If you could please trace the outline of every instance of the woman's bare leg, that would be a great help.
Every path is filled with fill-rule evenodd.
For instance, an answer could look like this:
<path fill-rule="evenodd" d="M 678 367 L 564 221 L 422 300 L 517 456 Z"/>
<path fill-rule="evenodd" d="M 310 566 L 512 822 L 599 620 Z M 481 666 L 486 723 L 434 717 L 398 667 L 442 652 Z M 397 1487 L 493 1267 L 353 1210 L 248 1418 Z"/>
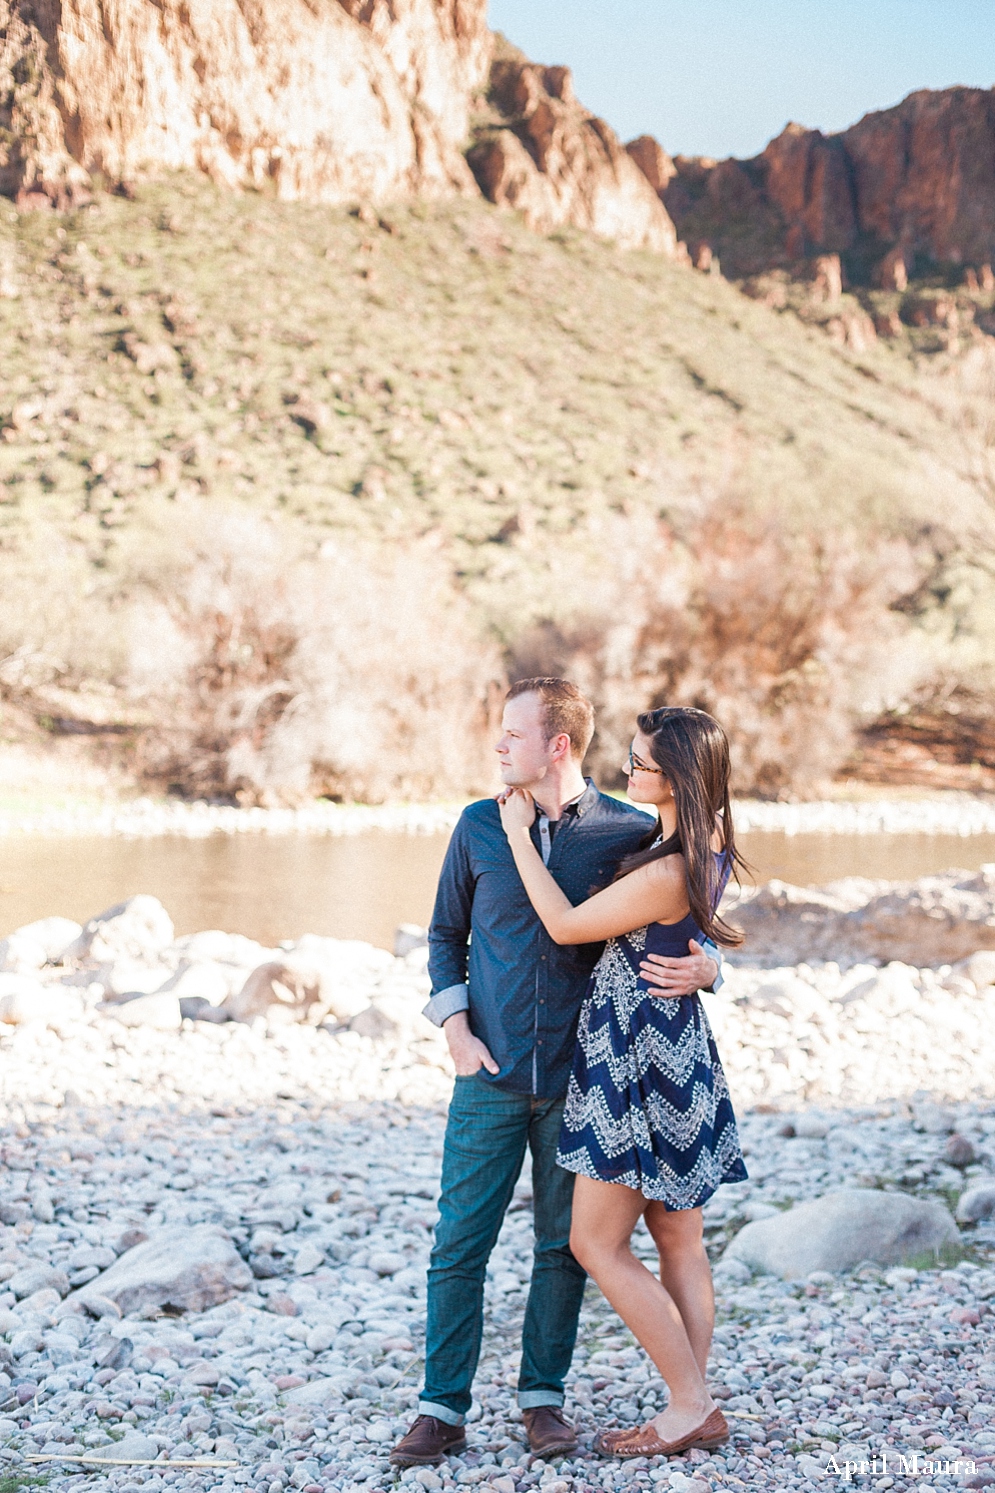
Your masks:
<path fill-rule="evenodd" d="M 630 1247 L 631 1232 L 647 1206 L 646 1199 L 633 1189 L 580 1176 L 576 1178 L 570 1246 L 574 1255 L 593 1278 L 615 1310 L 644 1347 L 670 1389 L 670 1404 L 653 1420 L 657 1433 L 663 1440 L 673 1440 L 693 1430 L 704 1421 L 715 1406 L 709 1394 L 679 1308 L 667 1288 L 634 1256 Z"/>
<path fill-rule="evenodd" d="M 645 1221 L 658 1250 L 660 1265 L 660 1280 L 679 1310 L 697 1363 L 703 1379 L 706 1373 L 715 1317 L 713 1285 L 709 1261 L 704 1247 L 701 1208 L 669 1212 L 661 1202 L 650 1202 L 645 1209 Z"/>

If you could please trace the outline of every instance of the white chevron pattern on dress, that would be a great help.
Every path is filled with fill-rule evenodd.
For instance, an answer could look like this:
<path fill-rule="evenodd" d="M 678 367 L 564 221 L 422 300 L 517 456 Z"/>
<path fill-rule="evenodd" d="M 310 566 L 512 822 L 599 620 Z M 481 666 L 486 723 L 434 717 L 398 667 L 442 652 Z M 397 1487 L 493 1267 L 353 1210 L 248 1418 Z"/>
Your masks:
<path fill-rule="evenodd" d="M 579 1018 L 578 1054 L 567 1095 L 558 1161 L 568 1171 L 628 1186 L 677 1210 L 698 1206 L 723 1182 L 746 1178 L 728 1087 L 707 1017 L 698 998 L 661 999 L 638 987 L 638 962 L 647 942 L 647 928 L 607 942 Z"/>

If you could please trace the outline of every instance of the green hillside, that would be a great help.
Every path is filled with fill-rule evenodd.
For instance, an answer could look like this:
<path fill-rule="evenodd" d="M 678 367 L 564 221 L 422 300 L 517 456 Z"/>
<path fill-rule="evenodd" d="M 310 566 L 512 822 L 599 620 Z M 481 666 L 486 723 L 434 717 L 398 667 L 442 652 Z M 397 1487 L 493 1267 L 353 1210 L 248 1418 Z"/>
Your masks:
<path fill-rule="evenodd" d="M 783 791 L 839 767 L 862 720 L 936 693 L 936 677 L 985 683 L 990 584 L 978 555 L 990 545 L 990 505 L 984 479 L 991 393 L 985 350 L 920 362 L 882 344 L 858 355 L 713 277 L 568 232 L 543 240 L 483 203 L 401 206 L 381 216 L 222 194 L 199 182 L 178 178 L 65 215 L 0 213 L 0 561 L 4 582 L 0 676 L 9 702 L 48 718 L 114 723 L 133 767 L 194 791 L 426 792 L 476 786 L 465 756 L 365 776 L 329 714 L 363 689 L 363 651 L 385 668 L 371 635 L 390 615 L 392 683 L 368 733 L 404 758 L 402 694 L 414 691 L 424 721 L 461 695 L 442 736 L 478 729 L 507 667 L 570 667 L 599 695 L 606 752 L 649 698 L 696 698 L 726 713 L 753 786 Z M 312 721 L 290 774 L 263 760 L 291 702 Z M 135 666 L 135 626 L 147 641 L 150 615 L 175 629 L 171 672 Z M 285 622 L 304 594 L 333 598 L 305 674 L 307 617 Z M 368 599 L 351 621 L 352 577 Z M 336 652 L 348 635 L 349 679 Z M 429 599 L 400 608 L 399 590 Z"/>

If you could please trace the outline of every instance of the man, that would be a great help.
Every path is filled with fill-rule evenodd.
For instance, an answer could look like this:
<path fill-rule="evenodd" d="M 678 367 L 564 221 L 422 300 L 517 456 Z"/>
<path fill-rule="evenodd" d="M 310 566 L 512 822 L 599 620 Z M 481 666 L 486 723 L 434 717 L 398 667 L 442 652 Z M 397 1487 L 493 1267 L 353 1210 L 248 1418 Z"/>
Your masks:
<path fill-rule="evenodd" d="M 445 1137 L 439 1217 L 429 1270 L 425 1381 L 417 1419 L 390 1455 L 397 1466 L 434 1463 L 465 1446 L 464 1423 L 481 1345 L 485 1272 L 528 1147 L 532 1153 L 535 1242 L 533 1268 L 523 1328 L 518 1397 L 533 1454 L 549 1457 L 574 1450 L 578 1439 L 562 1411 L 565 1378 L 574 1347 L 586 1275 L 568 1250 L 573 1176 L 555 1165 L 555 1157 L 582 999 L 602 945 L 558 946 L 551 941 L 528 901 L 492 799 L 468 806 L 454 831 L 442 871 L 429 937 L 432 996 L 425 1014 L 445 1031 L 457 1074 Z M 640 846 L 649 828 L 645 813 L 599 792 L 582 774 L 582 763 L 594 730 L 593 708 L 576 687 L 563 679 L 520 680 L 508 693 L 497 751 L 504 785 L 529 789 L 537 802 L 534 842 L 564 892 L 576 904 L 610 881 L 621 859 Z M 696 945 L 688 958 L 667 961 L 651 981 L 666 995 L 686 994 L 713 983 L 719 964 Z"/>

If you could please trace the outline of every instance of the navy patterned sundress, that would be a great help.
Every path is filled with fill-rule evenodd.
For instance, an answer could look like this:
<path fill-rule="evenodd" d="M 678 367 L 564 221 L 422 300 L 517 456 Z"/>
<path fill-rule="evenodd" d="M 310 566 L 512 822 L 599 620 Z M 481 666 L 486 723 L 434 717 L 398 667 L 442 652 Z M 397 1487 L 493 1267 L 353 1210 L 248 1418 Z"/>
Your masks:
<path fill-rule="evenodd" d="M 690 914 L 674 925 L 655 923 L 609 940 L 594 970 L 579 1020 L 578 1037 L 557 1155 L 558 1165 L 569 1171 L 634 1189 L 676 1211 L 700 1207 L 722 1183 L 734 1183 L 748 1178 L 727 1083 L 707 1016 L 697 995 L 675 998 L 655 997 L 637 969 L 647 952 L 676 957 L 687 955 L 689 939 L 702 940 L 703 934 Z M 720 863 L 720 894 L 730 874 Z"/>

